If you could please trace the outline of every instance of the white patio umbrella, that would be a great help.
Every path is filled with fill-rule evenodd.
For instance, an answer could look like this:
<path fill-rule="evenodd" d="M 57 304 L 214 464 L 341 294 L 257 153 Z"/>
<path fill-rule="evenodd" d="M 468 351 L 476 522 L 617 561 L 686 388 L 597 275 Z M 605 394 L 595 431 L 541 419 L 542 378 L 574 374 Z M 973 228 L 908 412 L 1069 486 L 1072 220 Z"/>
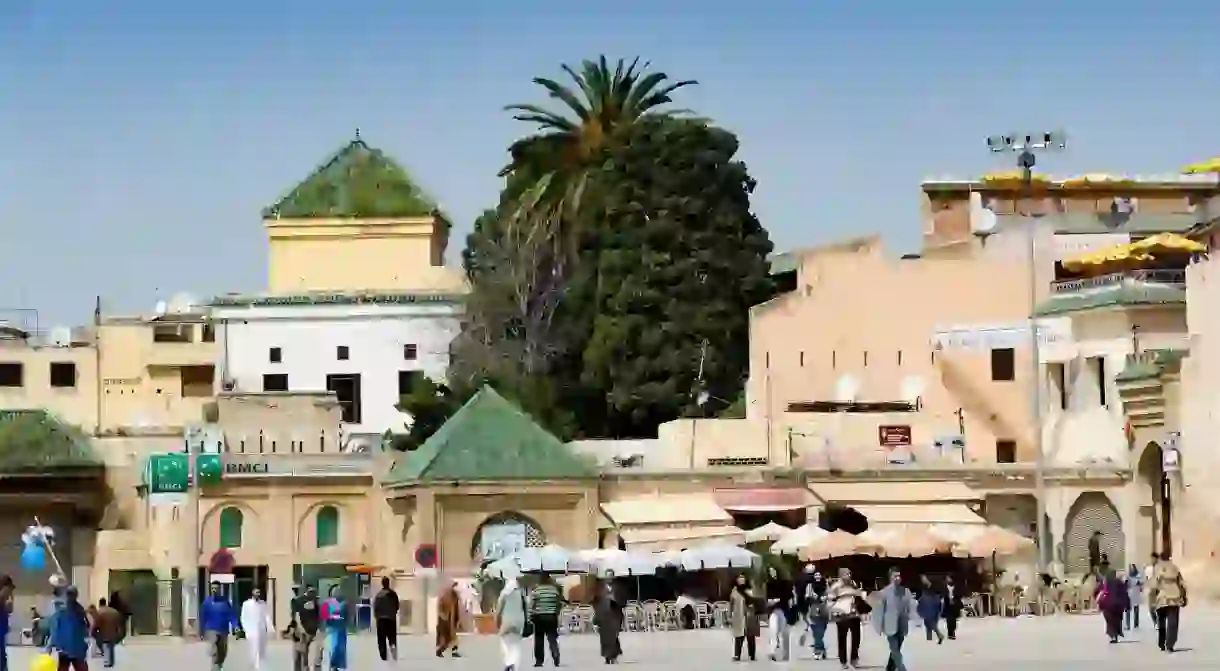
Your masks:
<path fill-rule="evenodd" d="M 808 523 L 796 529 L 789 530 L 771 546 L 770 551 L 775 554 L 788 555 L 798 554 L 803 549 L 818 539 L 825 537 L 829 532 L 814 523 Z"/>
<path fill-rule="evenodd" d="M 711 543 L 704 545 L 682 550 L 678 557 L 681 567 L 687 571 L 693 571 L 730 568 L 748 568 L 754 565 L 759 559 L 758 555 L 743 548 L 728 544 L 718 543 Z"/>
<path fill-rule="evenodd" d="M 579 557 L 589 562 L 593 573 L 598 577 L 605 578 L 612 575 L 617 577 L 649 575 L 654 575 L 658 568 L 669 565 L 668 560 L 658 553 L 634 552 L 615 549 L 583 550 L 577 553 Z"/>
<path fill-rule="evenodd" d="M 559 546 L 549 545 L 541 548 L 527 547 L 510 556 L 494 562 L 485 569 L 485 573 L 494 577 L 508 577 L 515 570 L 516 574 L 527 573 L 579 574 L 591 572 L 591 564 L 577 554 Z"/>
<path fill-rule="evenodd" d="M 778 541 L 793 530 L 774 522 L 768 522 L 767 524 L 750 530 L 745 533 L 746 542 Z"/>

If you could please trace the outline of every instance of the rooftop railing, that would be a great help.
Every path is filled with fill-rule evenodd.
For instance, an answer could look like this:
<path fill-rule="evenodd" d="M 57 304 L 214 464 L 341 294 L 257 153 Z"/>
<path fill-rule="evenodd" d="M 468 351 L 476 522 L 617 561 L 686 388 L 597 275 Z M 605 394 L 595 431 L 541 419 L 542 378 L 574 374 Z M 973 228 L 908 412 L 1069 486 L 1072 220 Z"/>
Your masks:
<path fill-rule="evenodd" d="M 1052 283 L 1051 289 L 1053 294 L 1071 293 L 1085 290 L 1117 285 L 1127 282 L 1134 283 L 1174 285 L 1186 285 L 1186 270 L 1168 269 L 1142 269 L 1113 273 L 1095 277 L 1057 282 Z"/>

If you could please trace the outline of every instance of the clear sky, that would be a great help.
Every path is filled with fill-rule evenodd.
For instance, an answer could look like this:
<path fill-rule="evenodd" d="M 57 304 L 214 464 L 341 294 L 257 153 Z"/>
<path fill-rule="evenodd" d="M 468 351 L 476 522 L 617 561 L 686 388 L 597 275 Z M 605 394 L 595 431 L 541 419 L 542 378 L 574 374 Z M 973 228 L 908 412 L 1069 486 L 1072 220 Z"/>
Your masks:
<path fill-rule="evenodd" d="M 1112 0 L 989 2 L 630 0 L 602 3 L 513 0 L 283 1 L 1 0 L 0 5 L 0 211 L 4 257 L 0 270 L 0 307 L 38 308 L 43 326 L 88 321 L 96 293 L 110 312 L 151 310 L 156 300 L 184 290 L 201 296 L 263 289 L 265 244 L 258 214 L 360 129 L 365 140 L 400 159 L 458 224 L 449 256 L 454 263 L 475 214 L 496 202 L 506 145 L 529 129 L 501 110 L 508 103 L 545 101 L 533 76 L 560 76 L 558 65 L 600 55 L 644 58 L 673 77 L 700 80 L 679 102 L 737 132 L 758 187 L 753 203 L 780 250 L 871 232 L 883 233 L 897 252 L 914 249 L 919 235 L 918 182 L 928 176 L 979 174 L 1000 165 L 983 144 L 989 133 L 1066 128 L 1071 139 L 1067 153 L 1043 159 L 1048 172 L 1163 172 L 1220 153 L 1220 71 L 1215 50 L 1220 3 L 1191 0 L 1155 3 Z"/>

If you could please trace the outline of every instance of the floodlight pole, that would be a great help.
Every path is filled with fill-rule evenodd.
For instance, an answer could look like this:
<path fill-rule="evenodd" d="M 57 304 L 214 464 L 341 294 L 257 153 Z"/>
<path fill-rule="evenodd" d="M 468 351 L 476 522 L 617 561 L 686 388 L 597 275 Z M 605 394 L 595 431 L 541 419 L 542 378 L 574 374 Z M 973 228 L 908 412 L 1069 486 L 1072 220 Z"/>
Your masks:
<path fill-rule="evenodd" d="M 1036 320 L 1036 307 L 1038 298 L 1037 247 L 1037 226 L 1031 217 L 1028 236 L 1029 295 L 1030 299 L 1029 329 L 1031 341 L 1032 399 L 1032 418 L 1034 426 L 1033 444 L 1035 451 L 1034 471 L 1036 511 L 1035 526 L 1038 576 L 1048 572 L 1053 542 L 1048 536 L 1046 525 L 1046 489 L 1042 418 L 1042 374 L 1040 362 L 1040 342 Z M 1023 195 L 1031 198 L 1033 191 L 1033 169 L 1036 164 L 1036 152 L 1066 149 L 1066 136 L 1058 132 L 1045 132 L 1035 134 L 994 136 L 986 140 L 991 153 L 1017 153 L 1017 168 L 1021 171 Z M 1038 590 L 1040 602 L 1042 590 Z"/>

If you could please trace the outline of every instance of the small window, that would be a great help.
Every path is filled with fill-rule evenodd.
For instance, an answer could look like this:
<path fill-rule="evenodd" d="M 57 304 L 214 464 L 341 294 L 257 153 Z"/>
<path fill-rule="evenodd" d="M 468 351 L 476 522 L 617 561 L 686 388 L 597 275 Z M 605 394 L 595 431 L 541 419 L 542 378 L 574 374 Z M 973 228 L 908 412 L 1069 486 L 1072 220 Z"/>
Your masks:
<path fill-rule="evenodd" d="M 897 364 L 900 368 L 903 364 L 903 355 L 902 350 L 898 350 L 897 353 Z"/>
<path fill-rule="evenodd" d="M 280 347 L 270 347 L 269 350 L 269 363 L 282 363 L 282 351 Z"/>
<path fill-rule="evenodd" d="M 226 549 L 238 548 L 242 547 L 244 515 L 240 509 L 231 506 L 223 509 L 219 516 L 219 547 Z"/>
<path fill-rule="evenodd" d="M 1057 394 L 1059 402 L 1059 406 L 1061 410 L 1067 410 L 1069 406 L 1069 390 L 1067 384 L 1067 366 L 1063 363 L 1053 363 L 1049 365 L 1049 374 L 1053 391 Z"/>
<path fill-rule="evenodd" d="M 991 375 L 993 381 L 1015 381 L 1015 350 L 1011 348 L 999 348 L 991 350 Z"/>
<path fill-rule="evenodd" d="M 215 342 L 215 326 L 210 323 L 205 323 L 202 327 L 201 342 Z"/>
<path fill-rule="evenodd" d="M 417 377 L 422 376 L 422 371 L 412 370 L 404 370 L 398 372 L 398 395 L 403 396 L 409 394 L 415 385 Z"/>
<path fill-rule="evenodd" d="M 868 366 L 868 351 L 864 351 L 863 354 L 863 366 L 866 367 Z"/>
<path fill-rule="evenodd" d="M 75 388 L 77 384 L 77 370 L 75 362 L 51 362 L 49 373 L 51 387 L 58 388 Z"/>
<path fill-rule="evenodd" d="M 404 360 L 413 361 L 417 359 L 418 353 L 416 344 L 405 344 L 403 347 L 403 356 Z"/>
<path fill-rule="evenodd" d="M 289 391 L 288 374 L 263 374 L 263 392 L 285 392 Z"/>
<path fill-rule="evenodd" d="M 996 440 L 996 463 L 1009 464 L 1016 463 L 1016 442 L 1012 440 Z"/>
<path fill-rule="evenodd" d="M 315 525 L 316 547 L 321 548 L 337 546 L 339 534 L 339 512 L 335 506 L 327 505 L 320 508 L 316 514 Z"/>
<path fill-rule="evenodd" d="M 336 356 L 337 360 L 345 361 L 349 359 L 350 355 L 350 351 L 348 346 L 343 345 L 339 345 L 336 349 Z"/>
<path fill-rule="evenodd" d="M 802 367 L 805 365 L 805 355 L 804 351 L 800 351 L 802 352 L 799 352 L 799 366 Z"/>
<path fill-rule="evenodd" d="M 24 367 L 22 363 L 6 362 L 0 364 L 0 387 L 22 387 L 24 383 Z"/>

